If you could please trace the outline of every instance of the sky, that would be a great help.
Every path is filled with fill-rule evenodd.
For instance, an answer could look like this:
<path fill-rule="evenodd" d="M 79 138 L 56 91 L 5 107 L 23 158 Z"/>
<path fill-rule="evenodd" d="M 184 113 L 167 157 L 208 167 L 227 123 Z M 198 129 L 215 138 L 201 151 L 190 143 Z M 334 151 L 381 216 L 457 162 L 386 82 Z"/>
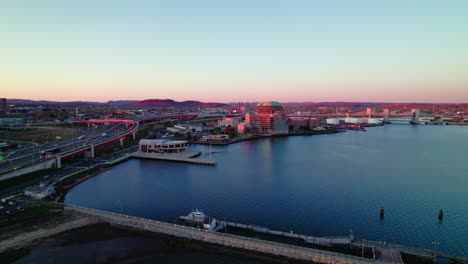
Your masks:
<path fill-rule="evenodd" d="M 468 1 L 398 0 L 387 1 L 365 0 L 242 0 L 230 1 L 210 0 L 130 1 L 60 0 L 0 0 L 0 97 L 65 101 L 83 100 L 87 101 L 136 100 L 155 98 L 225 102 L 274 100 L 284 102 L 355 101 L 378 102 L 468 102 Z"/>

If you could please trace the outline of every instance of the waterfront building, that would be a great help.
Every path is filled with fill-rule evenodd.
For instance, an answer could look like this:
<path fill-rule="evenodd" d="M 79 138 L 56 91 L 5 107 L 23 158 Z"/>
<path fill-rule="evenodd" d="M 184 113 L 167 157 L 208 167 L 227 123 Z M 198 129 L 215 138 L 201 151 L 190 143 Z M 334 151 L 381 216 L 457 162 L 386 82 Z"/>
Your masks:
<path fill-rule="evenodd" d="M 272 101 L 273 102 L 261 102 L 257 104 L 256 111 L 257 111 L 256 118 L 256 122 L 260 128 L 260 132 L 264 134 L 269 134 L 284 133 L 288 131 L 287 122 L 285 114 L 284 114 L 282 105 L 280 103 Z"/>
<path fill-rule="evenodd" d="M 256 109 L 257 114 L 273 114 L 277 112 L 283 112 L 283 107 L 280 103 L 273 101 L 269 102 L 261 102 L 257 104 Z"/>
<path fill-rule="evenodd" d="M 242 118 L 240 117 L 224 117 L 223 119 L 218 121 L 218 127 L 225 127 L 229 126 L 233 127 L 237 127 L 237 124 L 242 121 Z"/>
<path fill-rule="evenodd" d="M 41 182 L 39 185 L 31 186 L 26 187 L 24 191 L 25 195 L 31 198 L 37 199 L 41 199 L 49 196 L 55 193 L 55 189 L 54 186 L 45 182 Z"/>
<path fill-rule="evenodd" d="M 288 127 L 292 126 L 294 130 L 298 130 L 300 127 L 304 127 L 313 128 L 320 126 L 320 120 L 316 119 L 317 118 L 299 117 L 291 117 L 288 121 Z"/>
<path fill-rule="evenodd" d="M 139 142 L 139 150 L 140 152 L 151 153 L 179 153 L 185 150 L 188 146 L 188 142 L 183 140 L 177 141 L 173 141 L 165 139 L 141 139 Z"/>
<path fill-rule="evenodd" d="M 220 134 L 216 135 L 210 135 L 204 136 L 199 140 L 201 141 L 212 142 L 216 143 L 217 142 L 226 142 L 230 140 L 229 135 L 225 134 Z"/>
<path fill-rule="evenodd" d="M 362 118 L 354 117 L 348 117 L 346 118 L 345 119 L 345 123 L 353 124 L 360 123 L 358 124 L 363 123 L 363 119 Z"/>
<path fill-rule="evenodd" d="M 251 113 L 246 113 L 245 116 L 245 123 L 250 124 L 255 124 L 257 121 L 257 117 L 255 113 L 249 112 Z"/>
<path fill-rule="evenodd" d="M 382 119 L 380 118 L 367 118 L 367 122 L 365 123 L 372 124 L 380 124 L 382 123 Z"/>
<path fill-rule="evenodd" d="M 327 119 L 326 120 L 326 124 L 331 125 L 338 125 L 340 122 L 338 118 L 329 118 Z"/>
<path fill-rule="evenodd" d="M 238 122 L 237 129 L 238 133 L 245 134 L 249 133 L 252 126 L 251 124 L 244 122 L 240 122 L 239 124 Z"/>

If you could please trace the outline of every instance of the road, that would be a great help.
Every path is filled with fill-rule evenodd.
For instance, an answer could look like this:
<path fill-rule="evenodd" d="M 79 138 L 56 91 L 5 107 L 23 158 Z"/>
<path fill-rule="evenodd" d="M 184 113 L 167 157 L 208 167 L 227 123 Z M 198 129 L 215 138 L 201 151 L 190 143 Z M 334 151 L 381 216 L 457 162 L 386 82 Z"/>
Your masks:
<path fill-rule="evenodd" d="M 71 164 L 66 165 L 58 171 L 48 175 L 43 176 L 39 176 L 26 182 L 4 189 L 0 189 L 0 197 L 6 197 L 23 191 L 27 186 L 36 185 L 45 180 L 52 179 L 58 177 L 60 178 L 75 172 L 85 169 L 114 160 L 117 158 L 129 153 L 135 152 L 138 148 L 138 146 L 133 146 L 110 154 L 104 155 L 100 157 L 87 159 L 81 159 Z"/>
<path fill-rule="evenodd" d="M 61 141 L 32 147 L 10 152 L 7 159 L 0 163 L 0 174 L 23 167 L 28 166 L 41 161 L 47 158 L 53 158 L 54 155 L 59 153 L 63 157 L 83 150 L 89 149 L 91 145 L 102 145 L 117 139 L 121 136 L 125 135 L 136 129 L 139 125 L 128 120 L 129 123 L 118 122 L 114 123 L 93 124 L 93 128 L 89 129 L 86 133 L 79 133 L 79 135 L 75 137 L 66 139 Z M 128 124 L 132 122 L 132 126 Z"/>

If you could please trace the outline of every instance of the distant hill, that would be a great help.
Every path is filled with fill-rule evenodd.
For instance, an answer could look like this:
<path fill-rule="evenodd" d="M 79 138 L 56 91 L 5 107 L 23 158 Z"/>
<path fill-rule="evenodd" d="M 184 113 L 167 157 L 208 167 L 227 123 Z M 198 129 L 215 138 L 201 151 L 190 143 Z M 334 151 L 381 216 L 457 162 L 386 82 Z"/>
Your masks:
<path fill-rule="evenodd" d="M 138 100 L 118 100 L 114 101 L 112 100 L 107 102 L 104 104 L 109 105 L 114 105 L 118 106 L 127 105 L 133 104 L 139 102 Z"/>
<path fill-rule="evenodd" d="M 105 103 L 100 102 L 84 101 L 76 101 L 62 102 L 43 100 L 16 99 L 7 99 L 7 104 L 26 105 L 54 105 L 77 106 L 91 105 L 102 106 L 139 106 L 162 107 L 180 107 L 184 108 L 203 107 L 220 107 L 225 106 L 225 104 L 219 103 L 208 103 L 190 100 L 186 101 L 179 102 L 171 99 L 150 99 L 141 101 L 135 100 L 112 100 Z"/>
<path fill-rule="evenodd" d="M 78 101 L 60 102 L 56 101 L 40 100 L 20 99 L 7 99 L 7 103 L 9 104 L 22 105 L 53 105 L 74 106 L 95 105 L 106 105 L 107 103 L 96 102 L 90 101 Z"/>
<path fill-rule="evenodd" d="M 196 101 L 188 100 L 190 101 L 183 101 L 179 102 L 171 99 L 147 99 L 149 100 L 145 100 L 133 103 L 132 105 L 137 106 L 142 106 L 163 107 L 185 107 L 189 108 L 196 107 L 221 107 L 226 105 L 222 103 L 216 103 L 208 102 L 208 103 Z"/>

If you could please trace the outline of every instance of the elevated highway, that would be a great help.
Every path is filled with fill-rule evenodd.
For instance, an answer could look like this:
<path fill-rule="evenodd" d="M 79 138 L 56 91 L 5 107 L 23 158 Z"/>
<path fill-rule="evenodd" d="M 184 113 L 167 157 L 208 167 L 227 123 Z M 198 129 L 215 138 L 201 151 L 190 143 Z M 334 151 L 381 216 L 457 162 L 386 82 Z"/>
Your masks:
<path fill-rule="evenodd" d="M 25 155 L 8 159 L 0 164 L 0 181 L 9 178 L 17 176 L 37 170 L 43 169 L 43 166 L 37 166 L 43 163 L 47 163 L 47 167 L 54 163 L 54 159 L 57 167 L 61 167 L 60 160 L 80 154 L 86 151 L 91 151 L 91 155 L 94 156 L 94 148 L 117 141 L 123 142 L 124 138 L 131 135 L 134 137 L 139 127 L 139 121 L 123 119 L 101 119 L 99 120 L 85 120 L 72 122 L 72 124 L 108 124 L 104 130 L 98 130 L 92 129 L 80 139 L 74 138 L 54 143 L 53 145 L 49 144 L 43 146 L 31 148 L 31 152 Z M 28 168 L 28 170 L 23 170 Z"/>

